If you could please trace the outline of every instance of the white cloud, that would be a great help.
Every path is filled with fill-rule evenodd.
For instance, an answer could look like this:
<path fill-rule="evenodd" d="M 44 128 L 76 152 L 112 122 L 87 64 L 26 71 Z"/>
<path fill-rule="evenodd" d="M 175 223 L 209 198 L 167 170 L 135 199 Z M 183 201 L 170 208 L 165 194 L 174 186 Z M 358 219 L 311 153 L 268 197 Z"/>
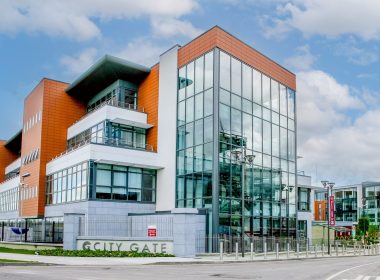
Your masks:
<path fill-rule="evenodd" d="M 193 38 L 199 35 L 202 31 L 202 30 L 194 27 L 191 23 L 187 21 L 183 21 L 173 18 L 154 18 L 151 20 L 151 24 L 153 31 L 153 33 L 158 36 L 163 37 L 183 36 Z"/>
<path fill-rule="evenodd" d="M 355 39 L 351 37 L 346 42 L 338 44 L 336 52 L 338 55 L 342 55 L 348 57 L 348 61 L 354 64 L 362 66 L 366 66 L 373 63 L 377 62 L 379 60 L 379 56 L 378 51 L 375 47 L 373 50 L 368 47 L 366 48 L 360 48 L 358 45 L 360 44 Z"/>
<path fill-rule="evenodd" d="M 38 33 L 42 33 L 51 36 L 59 36 L 66 37 L 77 40 L 86 40 L 101 36 L 101 32 L 97 24 L 97 20 L 127 19 L 141 17 L 162 17 L 176 20 L 172 23 L 190 25 L 190 23 L 182 22 L 178 19 L 182 16 L 193 12 L 199 7 L 198 0 L 160 0 L 159 6 L 155 0 L 141 0 L 137 1 L 133 0 L 82 0 L 78 1 L 74 0 L 51 0 L 47 1 L 41 0 L 2 0 L 0 4 L 0 33 L 15 34 L 19 32 Z"/>
<path fill-rule="evenodd" d="M 69 56 L 67 55 L 61 58 L 60 62 L 66 69 L 69 74 L 77 75 L 81 74 L 94 63 L 97 57 L 98 51 L 94 48 L 89 48 L 84 50 L 80 53 L 74 56 Z"/>
<path fill-rule="evenodd" d="M 147 38 L 139 37 L 128 43 L 126 47 L 110 49 L 102 49 L 88 48 L 81 51 L 81 52 L 74 55 L 65 55 L 60 60 L 61 65 L 65 68 L 67 74 L 71 77 L 76 77 L 84 72 L 100 58 L 106 54 L 108 54 L 150 67 L 159 61 L 159 57 L 168 47 L 154 42 Z"/>
<path fill-rule="evenodd" d="M 376 0 L 364 0 L 360 1 L 354 0 L 336 0 L 332 1 L 326 0 L 292 0 L 285 4 L 281 4 L 277 6 L 277 17 L 266 18 L 267 22 L 265 33 L 268 36 L 280 36 L 292 29 L 300 30 L 305 36 L 316 35 L 321 35 L 329 37 L 336 37 L 343 34 L 350 34 L 355 35 L 365 40 L 380 39 L 380 23 L 379 19 L 380 1 Z"/>
<path fill-rule="evenodd" d="M 285 60 L 285 63 L 288 67 L 293 68 L 297 70 L 310 70 L 316 60 L 315 56 L 311 54 L 309 45 L 303 45 L 305 46 L 301 46 L 296 49 L 297 53 L 296 55 Z"/>
<path fill-rule="evenodd" d="M 322 71 L 312 70 L 298 73 L 297 80 L 298 154 L 304 157 L 299 160 L 299 169 L 303 170 L 312 175 L 316 181 L 323 179 L 334 180 L 341 184 L 355 183 L 367 180 L 380 180 L 380 150 L 378 149 L 380 124 L 380 109 L 376 106 L 367 105 L 373 103 L 380 104 L 379 94 L 364 89 L 359 91 L 336 81 L 332 76 Z"/>
<path fill-rule="evenodd" d="M 165 51 L 167 47 L 160 45 L 156 44 L 148 39 L 142 38 L 138 38 L 128 43 L 126 47 L 120 50 L 110 53 L 118 57 L 144 65 L 149 67 L 153 65 L 158 62 L 160 55 Z"/>

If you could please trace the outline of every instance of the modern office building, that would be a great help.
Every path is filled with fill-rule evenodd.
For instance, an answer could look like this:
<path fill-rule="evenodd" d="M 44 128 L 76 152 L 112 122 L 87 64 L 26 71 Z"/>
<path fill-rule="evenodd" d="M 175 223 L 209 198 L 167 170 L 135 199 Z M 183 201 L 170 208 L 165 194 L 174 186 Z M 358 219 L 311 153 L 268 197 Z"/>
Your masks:
<path fill-rule="evenodd" d="M 25 99 L 22 131 L 0 145 L 0 218 L 4 235 L 5 227 L 20 226 L 28 229 L 27 239 L 46 242 L 61 242 L 74 243 L 77 236 L 111 236 L 136 237 L 147 234 L 135 225 L 144 227 L 153 222 L 157 227 L 157 237 L 174 238 L 174 247 L 186 246 L 177 239 L 180 234 L 188 242 L 190 235 L 212 236 L 216 234 L 296 237 L 296 124 L 295 103 L 296 75 L 220 28 L 215 26 L 184 46 L 176 45 L 160 56 L 157 65 L 147 67 L 106 55 L 70 84 L 44 78 Z M 110 220 L 118 227 L 110 226 Z M 77 223 L 79 228 L 75 235 Z"/>
<path fill-rule="evenodd" d="M 312 186 L 311 180 L 311 176 L 308 176 L 298 171 L 297 180 L 297 195 L 298 199 L 297 200 L 297 222 L 298 238 L 308 238 L 309 242 L 312 238 L 312 223 L 314 220 L 314 195 L 316 187 Z"/>

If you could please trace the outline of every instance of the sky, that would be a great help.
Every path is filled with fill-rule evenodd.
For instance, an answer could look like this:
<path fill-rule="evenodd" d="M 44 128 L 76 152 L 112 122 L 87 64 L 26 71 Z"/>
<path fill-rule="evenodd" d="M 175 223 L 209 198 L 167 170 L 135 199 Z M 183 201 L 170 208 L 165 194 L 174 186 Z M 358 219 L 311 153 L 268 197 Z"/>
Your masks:
<path fill-rule="evenodd" d="M 336 182 L 341 185 L 380 180 L 380 19 L 380 0 L 291 0 L 138 0 L 0 0 L 0 95 L 2 99 L 0 106 L 0 139 L 8 139 L 22 128 L 23 100 L 43 77 L 70 82 L 106 53 L 149 66 L 156 64 L 159 55 L 177 43 L 182 45 L 213 26 L 218 25 L 290 70 L 297 75 L 298 169 L 312 176 L 312 183 L 317 184 L 322 179 Z"/>

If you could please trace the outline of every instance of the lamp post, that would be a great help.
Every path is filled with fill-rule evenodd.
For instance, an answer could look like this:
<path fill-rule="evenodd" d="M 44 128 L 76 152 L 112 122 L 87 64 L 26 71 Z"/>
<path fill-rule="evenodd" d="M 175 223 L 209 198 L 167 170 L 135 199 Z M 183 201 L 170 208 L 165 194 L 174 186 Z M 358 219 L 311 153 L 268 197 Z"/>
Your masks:
<path fill-rule="evenodd" d="M 243 151 L 243 153 L 239 150 L 232 151 L 231 154 L 233 155 L 236 162 L 237 163 L 242 166 L 241 195 L 241 201 L 242 199 L 241 206 L 241 212 L 242 216 L 241 221 L 241 241 L 242 257 L 244 258 L 245 251 L 244 236 L 245 214 L 244 215 L 245 207 L 245 165 L 248 164 L 252 167 L 255 156 L 256 155 L 247 155 L 246 149 L 244 146 Z"/>
<path fill-rule="evenodd" d="M 331 220 L 330 213 L 331 209 L 330 208 L 330 197 L 332 194 L 332 190 L 335 184 L 335 183 L 330 182 L 323 180 L 325 181 L 321 181 L 322 184 L 325 189 L 327 189 L 327 204 L 328 208 L 327 213 L 327 227 L 328 231 L 327 235 L 328 239 L 328 255 L 330 255 L 330 218 Z"/>

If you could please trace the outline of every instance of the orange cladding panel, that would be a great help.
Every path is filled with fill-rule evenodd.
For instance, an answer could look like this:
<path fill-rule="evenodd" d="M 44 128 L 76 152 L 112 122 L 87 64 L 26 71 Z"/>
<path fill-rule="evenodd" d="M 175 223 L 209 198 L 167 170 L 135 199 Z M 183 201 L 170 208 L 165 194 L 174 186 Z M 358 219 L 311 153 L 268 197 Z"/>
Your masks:
<path fill-rule="evenodd" d="M 4 181 L 5 177 L 5 170 L 6 166 L 7 166 L 15 160 L 17 159 L 17 155 L 13 153 L 4 146 L 4 145 L 6 142 L 7 141 L 0 140 L 0 183 Z"/>
<path fill-rule="evenodd" d="M 22 145 L 22 158 L 37 148 L 39 149 L 39 155 L 38 159 L 28 164 L 22 166 L 20 174 L 31 174 L 24 179 L 25 188 L 37 187 L 38 191 L 34 197 L 24 200 L 21 204 L 21 208 L 22 216 L 29 217 L 44 216 L 45 197 L 46 163 L 66 149 L 67 135 L 67 128 L 86 113 L 85 106 L 64 92 L 69 84 L 61 82 L 47 79 L 43 79 L 40 83 L 25 100 L 24 117 L 24 124 L 37 113 L 41 111 L 42 117 L 35 125 L 23 134 Z"/>
<path fill-rule="evenodd" d="M 186 45 L 179 49 L 178 58 L 178 67 L 181 67 L 210 50 L 217 47 L 237 58 L 247 64 L 287 86 L 292 89 L 296 90 L 296 76 L 292 73 L 259 52 L 240 40 L 220 28 L 216 26 L 198 37 Z"/>
<path fill-rule="evenodd" d="M 154 126 L 148 130 L 147 135 L 147 144 L 151 145 L 156 151 L 157 147 L 157 143 L 158 121 L 158 105 L 159 83 L 159 64 L 155 64 L 152 68 L 150 73 L 144 81 L 140 85 L 138 91 L 138 105 L 144 108 L 144 110 L 147 114 L 147 120 L 149 124 Z"/>

